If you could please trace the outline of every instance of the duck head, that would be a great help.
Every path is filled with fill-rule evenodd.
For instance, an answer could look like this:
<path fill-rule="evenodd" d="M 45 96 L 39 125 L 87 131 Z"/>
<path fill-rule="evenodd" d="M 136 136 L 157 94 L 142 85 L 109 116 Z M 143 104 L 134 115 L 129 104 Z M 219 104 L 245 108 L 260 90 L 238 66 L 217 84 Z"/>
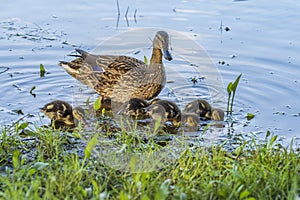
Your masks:
<path fill-rule="evenodd" d="M 167 32 L 163 31 L 158 31 L 153 41 L 153 48 L 161 49 L 163 53 L 165 59 L 169 61 L 173 60 L 172 59 L 172 57 L 169 51 L 169 36 Z"/>

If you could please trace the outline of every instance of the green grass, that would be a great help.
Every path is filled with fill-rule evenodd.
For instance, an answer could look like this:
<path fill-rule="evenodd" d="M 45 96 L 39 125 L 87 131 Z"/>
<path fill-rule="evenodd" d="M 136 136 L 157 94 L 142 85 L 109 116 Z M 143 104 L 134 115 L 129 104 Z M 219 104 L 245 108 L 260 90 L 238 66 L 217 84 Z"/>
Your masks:
<path fill-rule="evenodd" d="M 91 142 L 82 142 L 83 139 L 77 138 L 78 133 L 63 133 L 46 128 L 39 128 L 34 131 L 25 131 L 27 125 L 14 124 L 11 128 L 3 128 L 0 137 L 0 199 L 144 199 L 252 199 L 293 199 L 300 194 L 300 161 L 299 152 L 294 150 L 290 147 L 283 147 L 277 143 L 276 137 L 267 133 L 265 141 L 258 143 L 255 139 L 244 141 L 233 151 L 229 151 L 221 144 L 208 148 L 202 147 L 189 147 L 171 162 L 161 162 L 166 166 L 159 166 L 158 170 L 147 171 L 136 173 L 135 169 L 140 159 L 131 159 L 125 171 L 104 162 L 100 162 L 101 158 L 92 150 L 95 145 L 96 138 L 100 147 L 104 145 L 103 141 L 105 137 L 98 133 L 98 138 L 94 136 Z M 136 139 L 125 133 L 121 132 L 112 140 L 116 149 L 125 145 L 124 155 L 127 151 L 134 152 L 152 153 L 159 150 L 156 139 L 147 141 Z M 145 162 L 155 162 L 151 156 Z M 112 155 L 111 160 L 115 159 Z"/>

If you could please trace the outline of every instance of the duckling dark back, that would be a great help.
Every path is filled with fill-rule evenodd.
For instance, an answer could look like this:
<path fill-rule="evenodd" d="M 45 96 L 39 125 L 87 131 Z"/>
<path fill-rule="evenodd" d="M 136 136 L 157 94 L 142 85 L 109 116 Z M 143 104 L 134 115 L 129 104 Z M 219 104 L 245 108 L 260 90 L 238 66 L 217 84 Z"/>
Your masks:
<path fill-rule="evenodd" d="M 133 98 L 123 104 L 121 107 L 120 111 L 117 113 L 120 114 L 137 118 L 141 118 L 145 117 L 146 113 L 144 109 L 145 108 L 149 105 L 148 104 L 145 100 L 138 98 Z"/>
<path fill-rule="evenodd" d="M 211 106 L 206 100 L 200 99 L 198 99 L 191 102 L 186 105 L 183 111 L 185 113 L 195 113 L 199 115 L 201 117 L 208 117 L 210 114 L 211 110 Z"/>
<path fill-rule="evenodd" d="M 224 111 L 222 109 L 218 108 L 212 108 L 211 115 L 211 120 L 220 121 L 224 121 Z"/>
<path fill-rule="evenodd" d="M 162 106 L 164 108 L 166 115 L 167 120 L 171 120 L 180 118 L 181 111 L 180 110 L 176 104 L 174 102 L 166 100 L 155 100 L 157 101 L 152 101 L 152 105 L 158 104 Z"/>

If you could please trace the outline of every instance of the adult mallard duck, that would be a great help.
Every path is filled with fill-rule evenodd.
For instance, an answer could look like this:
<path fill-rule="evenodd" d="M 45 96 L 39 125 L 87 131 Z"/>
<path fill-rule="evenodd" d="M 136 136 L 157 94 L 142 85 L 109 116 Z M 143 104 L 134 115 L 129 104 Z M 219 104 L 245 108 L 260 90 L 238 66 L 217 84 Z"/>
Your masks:
<path fill-rule="evenodd" d="M 58 100 L 56 100 L 46 104 L 43 108 L 39 109 L 51 120 L 51 124 L 55 129 L 64 128 L 71 129 L 75 128 L 78 124 L 80 122 L 85 123 L 84 115 L 84 111 L 81 107 L 77 107 L 73 109 L 71 105 L 68 103 L 64 101 Z"/>
<path fill-rule="evenodd" d="M 93 55 L 79 49 L 75 50 L 81 55 L 74 55 L 78 58 L 70 62 L 61 61 L 59 65 L 65 69 L 69 74 L 78 80 L 92 88 L 101 95 L 106 98 L 110 98 L 115 102 L 119 102 L 123 103 L 133 98 L 138 98 L 148 100 L 157 96 L 161 91 L 165 85 L 166 81 L 165 69 L 162 60 L 162 55 L 167 60 L 172 60 L 172 56 L 169 52 L 169 35 L 164 31 L 158 31 L 154 38 L 153 43 L 152 57 L 151 57 L 149 65 L 137 59 L 126 56 L 104 55 Z"/>

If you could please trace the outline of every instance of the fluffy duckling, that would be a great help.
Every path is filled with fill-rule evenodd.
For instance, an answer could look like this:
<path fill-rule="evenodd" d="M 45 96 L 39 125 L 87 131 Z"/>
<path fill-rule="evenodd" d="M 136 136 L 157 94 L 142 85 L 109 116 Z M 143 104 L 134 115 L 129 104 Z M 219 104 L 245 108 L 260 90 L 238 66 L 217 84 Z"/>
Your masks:
<path fill-rule="evenodd" d="M 121 107 L 120 111 L 117 113 L 119 114 L 132 117 L 132 118 L 136 119 L 140 119 L 144 118 L 146 114 L 145 109 L 148 105 L 148 104 L 145 100 L 138 98 L 133 98 L 123 104 Z"/>
<path fill-rule="evenodd" d="M 181 111 L 175 103 L 171 101 L 166 100 L 162 100 L 158 99 L 158 100 L 153 101 L 152 100 L 151 105 L 159 105 L 162 107 L 154 107 L 150 108 L 153 109 L 152 113 L 156 113 L 153 111 L 155 111 L 160 108 L 163 108 L 162 111 L 163 112 L 165 121 L 169 121 L 173 123 L 176 127 L 177 126 L 181 119 Z M 157 113 L 160 114 L 161 112 Z"/>
<path fill-rule="evenodd" d="M 71 105 L 68 103 L 64 101 L 59 100 L 55 100 L 47 104 L 42 108 L 41 107 L 41 112 L 42 112 L 51 120 L 51 124 L 53 125 L 55 129 L 64 128 L 72 129 L 75 128 L 79 121 L 81 121 L 85 124 L 84 115 L 84 111 L 81 107 L 77 107 L 73 109 Z"/>
<path fill-rule="evenodd" d="M 158 31 L 153 40 L 153 45 L 152 56 L 148 65 L 141 61 L 132 57 L 125 56 L 105 55 L 94 55 L 79 49 L 75 50 L 81 55 L 72 55 L 78 58 L 70 62 L 61 61 L 59 65 L 65 69 L 69 74 L 84 84 L 92 88 L 103 97 L 114 99 L 112 101 L 123 103 L 133 98 L 139 98 L 147 100 L 154 98 L 159 94 L 165 85 L 166 79 L 165 69 L 162 60 L 163 55 L 166 60 L 172 60 L 172 57 L 169 51 L 169 36 L 167 32 L 163 31 Z"/>
<path fill-rule="evenodd" d="M 200 119 L 198 115 L 194 113 L 182 113 L 181 116 L 181 121 L 182 125 L 185 125 L 189 127 L 198 127 L 198 126 L 200 123 Z"/>
<path fill-rule="evenodd" d="M 162 105 L 158 104 L 154 104 L 149 106 L 144 109 L 146 113 L 147 114 L 155 121 L 160 121 L 158 122 L 164 123 L 169 120 L 167 120 L 167 115 L 166 111 Z"/>
<path fill-rule="evenodd" d="M 191 102 L 186 105 L 183 111 L 185 113 L 195 113 L 199 115 L 201 117 L 209 118 L 210 116 L 211 110 L 211 106 L 206 100 L 200 99 L 198 99 Z"/>
<path fill-rule="evenodd" d="M 216 108 L 212 108 L 209 118 L 209 119 L 217 121 L 224 121 L 224 111 L 222 109 Z"/>

